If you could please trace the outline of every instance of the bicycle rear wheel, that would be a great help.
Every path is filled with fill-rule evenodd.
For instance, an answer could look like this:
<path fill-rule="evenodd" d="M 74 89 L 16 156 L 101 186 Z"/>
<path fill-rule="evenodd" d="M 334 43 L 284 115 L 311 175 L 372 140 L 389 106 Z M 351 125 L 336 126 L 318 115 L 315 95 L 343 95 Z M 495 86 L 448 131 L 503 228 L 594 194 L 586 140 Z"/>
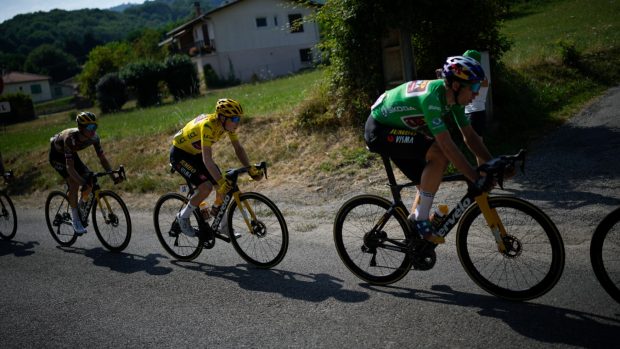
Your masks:
<path fill-rule="evenodd" d="M 45 205 L 45 215 L 48 228 L 53 238 L 60 246 L 67 247 L 73 245 L 77 239 L 77 235 L 76 235 L 72 225 L 71 208 L 69 204 L 67 196 L 64 192 L 58 191 L 52 191 L 47 197 Z"/>
<path fill-rule="evenodd" d="M 605 290 L 615 301 L 620 303 L 620 207 L 606 216 L 597 227 L 593 235 L 590 248 L 590 258 L 595 275 Z"/>
<path fill-rule="evenodd" d="M 230 205 L 227 213 L 228 233 L 234 248 L 244 260 L 260 268 L 270 268 L 281 262 L 287 251 L 289 239 L 286 221 L 278 208 L 270 199 L 259 193 L 248 192 L 240 194 L 241 207 L 237 207 L 237 203 L 234 199 Z M 249 211 L 248 207 L 253 211 L 255 220 Z M 244 217 L 248 219 L 251 229 L 247 224 Z"/>
<path fill-rule="evenodd" d="M 15 236 L 17 228 L 17 220 L 15 208 L 9 196 L 4 193 L 0 193 L 0 238 L 6 240 L 10 240 Z"/>
<path fill-rule="evenodd" d="M 397 214 L 392 214 L 386 217 L 387 211 L 392 205 L 388 200 L 374 195 L 361 195 L 348 200 L 339 210 L 335 219 L 333 235 L 337 252 L 346 267 L 356 276 L 372 284 L 383 285 L 393 283 L 403 278 L 411 268 L 412 258 L 402 252 L 384 248 L 384 246 L 397 246 L 389 241 L 405 242 L 408 229 L 408 224 L 405 217 Z M 375 230 L 382 219 L 386 219 L 384 227 L 379 231 Z"/>
<path fill-rule="evenodd" d="M 111 191 L 104 190 L 99 192 L 99 200 L 95 200 L 92 211 L 92 219 L 95 232 L 103 246 L 110 251 L 115 252 L 119 252 L 125 249 L 130 241 L 132 228 L 130 216 L 127 207 L 119 195 Z"/>
<path fill-rule="evenodd" d="M 184 206 L 189 199 L 177 193 L 168 193 L 159 198 L 154 209 L 154 225 L 157 236 L 162 246 L 170 255 L 179 260 L 193 260 L 201 253 L 203 246 L 201 239 L 198 236 L 190 237 L 182 233 L 180 228 L 176 220 L 176 215 Z M 198 218 L 195 211 L 193 215 L 190 219 L 191 225 L 196 228 L 198 227 Z"/>
<path fill-rule="evenodd" d="M 510 300 L 523 301 L 539 297 L 550 291 L 560 278 L 564 267 L 565 255 L 562 239 L 555 225 L 544 212 L 529 202 L 513 197 L 489 197 L 489 205 L 496 210 L 507 232 L 504 242 L 508 250 L 504 252 L 499 252 L 495 239 L 478 205 L 473 205 L 464 213 L 457 231 L 457 251 L 462 265 L 473 281 L 486 291 L 496 296 Z"/>

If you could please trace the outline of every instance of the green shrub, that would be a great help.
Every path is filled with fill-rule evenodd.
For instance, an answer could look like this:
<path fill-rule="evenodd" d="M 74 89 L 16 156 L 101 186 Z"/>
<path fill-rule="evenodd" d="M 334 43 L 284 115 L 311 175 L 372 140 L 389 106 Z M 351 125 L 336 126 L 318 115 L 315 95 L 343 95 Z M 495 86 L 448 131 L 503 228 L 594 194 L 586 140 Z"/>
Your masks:
<path fill-rule="evenodd" d="M 164 64 L 152 60 L 147 59 L 130 63 L 121 69 L 119 76 L 127 85 L 133 89 L 137 99 L 137 105 L 140 107 L 146 107 L 161 103 L 161 98 L 159 88 L 159 82 L 164 79 Z"/>
<path fill-rule="evenodd" d="M 0 95 L 0 102 L 8 102 L 10 105 L 10 112 L 0 114 L 0 124 L 11 124 L 35 119 L 34 105 L 30 96 L 22 93 L 10 93 L 6 94 Z"/>
<path fill-rule="evenodd" d="M 192 62 L 190 58 L 184 55 L 173 55 L 175 56 L 168 57 L 164 63 L 164 79 L 170 92 L 174 97 L 176 101 L 184 98 L 195 96 L 199 94 L 199 80 L 195 65 Z"/>
<path fill-rule="evenodd" d="M 97 100 L 103 114 L 104 113 L 115 112 L 121 110 L 123 105 L 128 101 L 127 88 L 125 82 L 119 77 L 117 73 L 110 73 L 103 76 L 98 82 L 96 86 L 96 92 Z"/>
<path fill-rule="evenodd" d="M 574 41 L 560 40 L 557 43 L 562 61 L 563 64 L 570 67 L 580 67 L 581 56 L 577 49 L 576 49 Z"/>
<path fill-rule="evenodd" d="M 205 81 L 207 88 L 220 88 L 239 85 L 241 81 L 235 77 L 234 69 L 233 68 L 232 63 L 229 59 L 229 63 L 230 69 L 228 78 L 224 79 L 220 78 L 210 64 L 206 64 L 203 68 L 204 75 Z"/>

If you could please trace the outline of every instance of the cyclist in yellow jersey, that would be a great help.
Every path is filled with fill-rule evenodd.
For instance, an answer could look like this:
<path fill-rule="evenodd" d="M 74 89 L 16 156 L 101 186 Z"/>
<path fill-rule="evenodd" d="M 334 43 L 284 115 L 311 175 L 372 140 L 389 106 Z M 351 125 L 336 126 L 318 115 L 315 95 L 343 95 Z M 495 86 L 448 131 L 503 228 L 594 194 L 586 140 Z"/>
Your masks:
<path fill-rule="evenodd" d="M 212 157 L 212 146 L 224 136 L 228 135 L 237 156 L 243 166 L 250 167 L 249 174 L 255 180 L 260 180 L 263 175 L 262 170 L 250 165 L 246 152 L 239 140 L 236 130 L 243 115 L 243 109 L 237 101 L 230 99 L 219 99 L 216 104 L 215 114 L 201 114 L 185 125 L 174 137 L 170 153 L 170 162 L 177 172 L 187 179 L 198 189 L 190 199 L 188 203 L 176 216 L 183 233 L 189 236 L 194 236 L 194 231 L 190 224 L 189 219 L 192 213 L 211 192 L 214 186 L 217 187 L 217 196 L 215 202 L 215 207 L 221 204 L 222 198 L 231 188 L 231 184 L 222 174 Z"/>

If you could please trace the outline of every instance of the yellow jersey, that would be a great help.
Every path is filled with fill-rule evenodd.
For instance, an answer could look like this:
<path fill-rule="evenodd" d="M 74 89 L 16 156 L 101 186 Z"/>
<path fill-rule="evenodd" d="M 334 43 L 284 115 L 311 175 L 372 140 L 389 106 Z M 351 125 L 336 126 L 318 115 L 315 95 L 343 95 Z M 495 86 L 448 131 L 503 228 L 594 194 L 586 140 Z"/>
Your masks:
<path fill-rule="evenodd" d="M 202 154 L 202 146 L 211 146 L 222 138 L 227 133 L 231 141 L 238 141 L 238 136 L 236 132 L 226 131 L 221 123 L 218 119 L 216 114 L 202 114 L 186 124 L 173 138 L 173 145 L 182 150 L 193 155 Z"/>

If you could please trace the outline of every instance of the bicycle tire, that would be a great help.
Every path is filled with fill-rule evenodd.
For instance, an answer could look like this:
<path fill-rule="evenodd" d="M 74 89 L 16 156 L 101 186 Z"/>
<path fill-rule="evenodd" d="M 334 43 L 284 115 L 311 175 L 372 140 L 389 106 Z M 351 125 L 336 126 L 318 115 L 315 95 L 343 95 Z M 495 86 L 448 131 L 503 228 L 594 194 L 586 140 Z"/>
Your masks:
<path fill-rule="evenodd" d="M 382 197 L 371 195 L 361 195 L 353 198 L 344 203 L 336 215 L 333 234 L 336 249 L 341 260 L 350 271 L 359 278 L 371 284 L 380 285 L 385 285 L 400 281 L 411 269 L 412 259 L 408 254 L 398 251 L 380 248 L 380 246 L 376 248 L 376 258 L 377 265 L 371 266 L 372 253 L 367 252 L 362 250 L 365 245 L 364 239 L 370 231 L 391 206 L 390 202 Z M 384 226 L 385 237 L 404 242 L 409 233 L 407 218 L 398 214 L 393 214 Z"/>
<path fill-rule="evenodd" d="M 227 218 L 228 234 L 235 250 L 244 260 L 260 268 L 270 268 L 281 262 L 285 256 L 288 248 L 289 240 L 288 231 L 285 219 L 275 203 L 265 196 L 254 192 L 240 193 L 239 199 L 242 205 L 247 202 L 255 214 L 258 221 L 252 221 L 252 233 L 249 229 L 234 199 L 228 207 Z M 250 214 L 246 212 L 246 217 L 251 218 Z"/>
<path fill-rule="evenodd" d="M 457 252 L 462 265 L 472 280 L 484 290 L 498 297 L 515 301 L 526 301 L 542 296 L 554 287 L 562 275 L 565 261 L 565 253 L 562 238 L 556 226 L 545 213 L 533 204 L 515 197 L 489 197 L 489 205 L 496 210 L 507 232 L 509 241 L 505 244 L 511 246 L 511 251 L 504 253 L 499 252 L 494 238 L 478 205 L 474 204 L 464 213 L 457 231 Z M 534 280 L 525 280 L 531 276 Z"/>
<path fill-rule="evenodd" d="M 132 229 L 130 216 L 127 208 L 124 202 L 120 196 L 114 192 L 107 190 L 103 190 L 99 192 L 99 200 L 95 200 L 92 210 L 92 216 L 93 226 L 97 236 L 100 241 L 105 248 L 112 252 L 119 252 L 123 250 L 128 246 L 131 237 Z M 103 205 L 99 208 L 99 202 L 107 202 L 110 206 L 112 212 L 107 212 L 107 205 Z M 123 222 L 120 213 L 124 216 L 124 225 Z M 98 213 L 101 213 L 100 220 L 98 220 Z"/>
<path fill-rule="evenodd" d="M 13 203 L 9 196 L 5 193 L 0 193 L 0 233 L 0 237 L 4 240 L 9 240 L 13 238 L 16 234 L 17 228 L 17 220 L 16 211 Z"/>
<path fill-rule="evenodd" d="M 67 247 L 72 246 L 77 239 L 77 235 L 76 235 L 72 225 L 71 210 L 67 196 L 64 192 L 58 191 L 52 191 L 47 197 L 45 205 L 45 216 L 48 229 L 53 238 L 60 246 Z"/>
<path fill-rule="evenodd" d="M 595 230 L 591 241 L 590 252 L 591 263 L 596 277 L 601 285 L 605 290 L 616 302 L 620 303 L 620 208 L 617 208 L 606 216 L 599 224 Z"/>
<path fill-rule="evenodd" d="M 176 220 L 176 214 L 184 207 L 188 200 L 186 197 L 176 193 L 167 193 L 160 197 L 157 202 L 154 209 L 154 225 L 157 236 L 163 248 L 172 256 L 176 259 L 187 261 L 195 259 L 201 252 L 203 248 L 203 240 L 197 236 L 195 237 L 190 237 L 180 232 L 180 230 L 174 228 Z M 195 210 L 193 217 L 192 226 L 197 227 L 198 216 Z"/>

